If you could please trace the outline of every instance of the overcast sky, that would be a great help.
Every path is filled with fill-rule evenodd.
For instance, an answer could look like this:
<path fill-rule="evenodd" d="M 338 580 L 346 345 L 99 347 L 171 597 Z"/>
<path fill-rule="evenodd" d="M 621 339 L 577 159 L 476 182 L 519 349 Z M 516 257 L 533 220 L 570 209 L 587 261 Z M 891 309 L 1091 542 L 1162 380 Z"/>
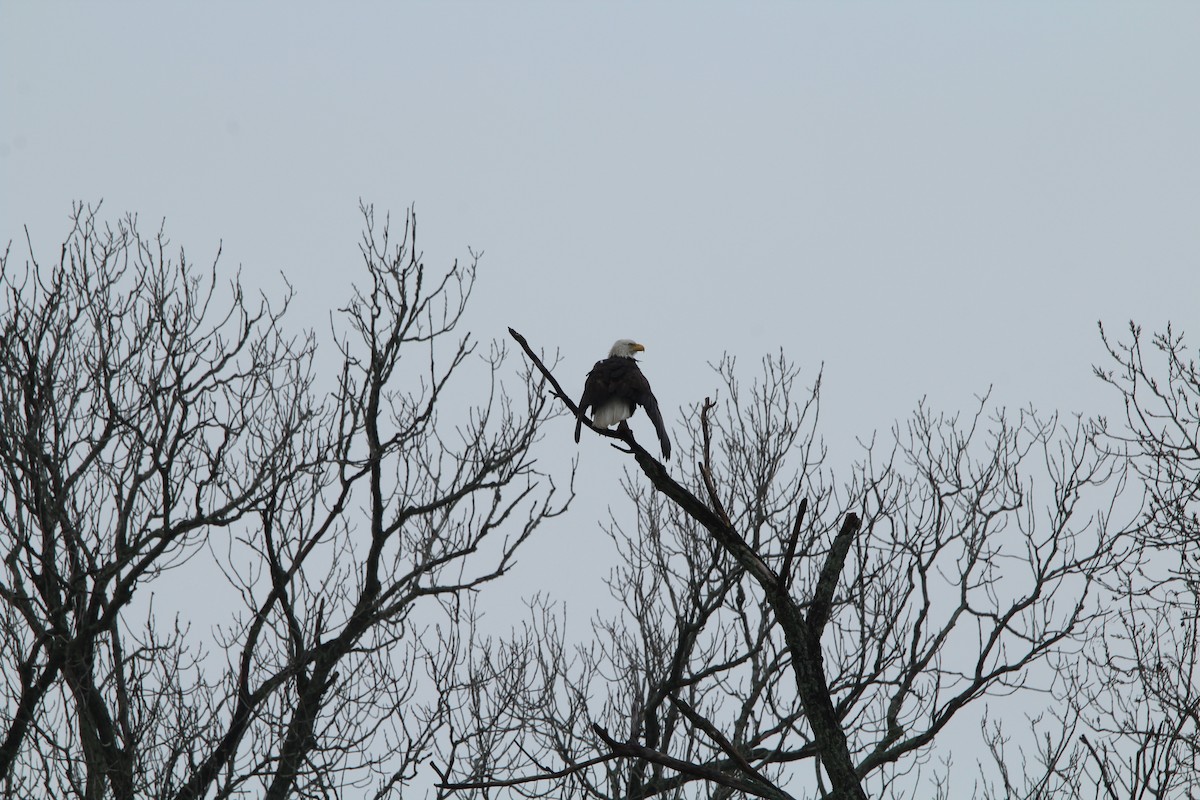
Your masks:
<path fill-rule="evenodd" d="M 956 408 L 993 383 L 1004 400 L 1088 411 L 1089 365 L 1099 357 L 1095 321 L 1192 324 L 1200 294 L 1200 10 L 1195 4 L 768 4 L 755 6 L 659 4 L 259 4 L 5 3 L 0 4 L 0 240 L 22 239 L 22 224 L 47 249 L 62 239 L 71 200 L 103 201 L 108 212 L 136 211 L 151 229 L 164 218 L 173 240 L 201 260 L 223 240 L 226 267 L 271 290 L 283 272 L 300 288 L 301 312 L 316 326 L 357 273 L 358 198 L 398 213 L 415 203 L 428 260 L 444 263 L 471 247 L 485 252 L 473 328 L 486 339 L 513 325 L 541 344 L 562 347 L 575 382 L 618 336 L 645 342 L 647 370 L 668 407 L 690 404 L 712 386 L 704 365 L 726 350 L 750 361 L 781 347 L 802 365 L 826 363 L 829 421 L 870 430 L 905 414 L 920 396 Z"/>
<path fill-rule="evenodd" d="M 620 336 L 647 344 L 643 365 L 669 418 L 715 388 L 707 364 L 729 351 L 748 365 L 781 348 L 810 374 L 825 364 L 825 435 L 836 449 L 904 417 L 925 394 L 936 408 L 962 409 L 990 385 L 1005 404 L 1091 413 L 1109 406 L 1089 367 L 1103 358 L 1095 322 L 1119 327 L 1132 317 L 1152 329 L 1171 319 L 1196 342 L 1200 287 L 1200 3 L 1156 3 L 519 4 L 33 3 L 0 2 L 0 236 L 24 262 L 23 224 L 44 259 L 54 259 L 73 200 L 102 201 L 108 213 L 137 212 L 149 233 L 165 218 L 168 235 L 202 263 L 224 245 L 223 265 L 253 287 L 279 292 L 282 272 L 299 290 L 294 324 L 321 328 L 358 276 L 359 197 L 397 215 L 415 204 L 429 266 L 484 251 L 470 326 L 484 340 L 503 336 L 508 324 L 566 357 L 559 376 L 572 387 Z M 586 438 L 580 449 L 586 500 L 537 551 L 561 559 L 595 538 L 605 505 L 620 506 L 621 457 L 600 441 Z M 575 563 L 545 574 L 553 590 L 599 584 Z M 576 454 L 568 420 L 548 432 L 550 464 Z M 640 414 L 633 427 L 644 441 L 654 440 Z"/>

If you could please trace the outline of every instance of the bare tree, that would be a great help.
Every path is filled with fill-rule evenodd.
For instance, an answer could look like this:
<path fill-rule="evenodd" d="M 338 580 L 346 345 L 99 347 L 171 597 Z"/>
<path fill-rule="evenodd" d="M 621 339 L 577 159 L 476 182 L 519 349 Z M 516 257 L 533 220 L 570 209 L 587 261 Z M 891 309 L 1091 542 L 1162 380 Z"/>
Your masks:
<path fill-rule="evenodd" d="M 1097 377 L 1116 391 L 1124 412 L 1115 423 L 1101 417 L 1095 429 L 1096 442 L 1111 457 L 1124 461 L 1136 482 L 1125 554 L 1104 585 L 1103 625 L 1097 626 L 1077 656 L 1056 661 L 1055 707 L 1032 722 L 1038 733 L 1034 747 L 1015 747 L 998 723 L 991 727 L 990 743 L 1000 779 L 984 793 L 996 797 L 1091 797 L 1104 799 L 1190 797 L 1200 795 L 1200 578 L 1196 558 L 1200 535 L 1196 506 L 1200 488 L 1200 373 L 1182 338 L 1170 328 L 1145 340 L 1139 327 L 1131 323 L 1126 339 L 1113 339 L 1100 330 L 1111 360 L 1094 370 Z"/>
<path fill-rule="evenodd" d="M 550 411 L 535 381 L 514 399 L 499 386 L 505 349 L 495 345 L 480 355 L 470 337 L 457 332 L 474 280 L 475 263 L 427 271 L 415 246 L 415 218 L 410 214 L 397 237 L 364 206 L 363 286 L 335 324 L 343 367 L 323 401 L 313 374 L 314 336 L 290 334 L 281 327 L 288 302 L 248 301 L 237 281 L 225 291 L 215 269 L 197 270 L 162 234 L 143 239 L 132 216 L 103 228 L 94 210 L 77 207 L 59 263 L 46 268 L 33 255 L 22 270 L 5 253 L 0 269 L 5 302 L 0 330 L 0 545 L 4 554 L 0 664 L 5 704 L 0 714 L 0 771 L 6 796 L 127 797 L 336 796 L 346 790 L 397 795 L 427 754 L 449 711 L 434 695 L 416 698 L 423 676 L 453 671 L 462 651 L 445 645 L 470 636 L 469 595 L 502 574 L 539 524 L 562 511 L 554 482 L 535 471 L 531 450 Z M 194 602 L 214 603 L 224 589 L 233 610 L 214 638 L 189 627 L 187 618 L 159 619 L 145 595 L 195 568 L 202 557 L 214 561 Z M 477 365 L 484 377 L 468 399 L 459 381 Z"/>
<path fill-rule="evenodd" d="M 1096 369 L 1097 376 L 1116 390 L 1125 410 L 1123 424 L 1103 424 L 1104 440 L 1112 450 L 1128 458 L 1145 494 L 1142 515 L 1134 531 L 1140 555 L 1116 586 L 1110 624 L 1091 652 L 1087 674 L 1073 675 L 1071 696 L 1089 733 L 1081 735 L 1081 772 L 1103 798 L 1196 796 L 1200 793 L 1200 482 L 1200 371 L 1183 338 L 1170 327 L 1146 341 L 1139 326 L 1131 324 L 1126 339 L 1113 340 L 1100 329 L 1112 362 Z"/>
<path fill-rule="evenodd" d="M 542 423 L 559 412 L 579 413 L 542 358 L 514 331 L 529 360 L 515 397 L 504 392 L 505 346 L 481 348 L 460 330 L 475 276 L 476 261 L 433 272 L 422 264 L 411 213 L 397 235 L 364 206 L 363 281 L 332 324 L 340 368 L 323 384 L 313 335 L 284 328 L 288 301 L 249 300 L 240 286 L 173 254 L 163 233 L 143 239 L 132 216 L 109 228 L 80 206 L 57 264 L 0 262 L 4 309 L 0 327 L 0 666 L 0 782 L 7 797 L 399 797 L 438 751 L 439 796 L 859 798 L 962 795 L 940 743 L 978 726 L 996 764 L 973 788 L 984 796 L 1181 796 L 1200 792 L 1197 545 L 1200 480 L 1200 373 L 1174 332 L 1151 339 L 1159 364 L 1143 355 L 1140 330 L 1108 346 L 1115 367 L 1097 370 L 1126 403 L 1124 425 L 992 409 L 986 396 L 968 417 L 939 415 L 923 404 L 888 436 L 869 440 L 854 464 L 832 459 L 819 438 L 820 376 L 805 388 L 799 370 L 780 354 L 748 382 L 729 358 L 716 365 L 717 399 L 694 404 L 681 421 L 684 473 L 675 476 L 624 430 L 593 430 L 632 457 L 622 487 L 634 516 L 607 526 L 621 559 L 608 578 L 619 612 L 595 617 L 590 642 L 568 643 L 557 604 L 535 596 L 526 628 L 507 638 L 481 632 L 476 600 L 541 524 L 566 510 L 572 478 L 539 474 L 532 459 Z M 159 601 L 188 580 L 204 580 L 192 602 L 221 616 L 216 631 Z M 1018 740 L 1003 712 L 1009 697 L 1049 697 L 1030 722 L 1037 736 Z M 1130 479 L 1147 492 L 1141 509 L 1122 506 Z"/>
<path fill-rule="evenodd" d="M 728 358 L 716 367 L 724 400 L 693 407 L 681 440 L 692 465 L 681 484 L 625 431 L 598 431 L 629 451 L 639 471 L 623 484 L 636 512 L 636 526 L 610 528 L 624 561 L 609 581 L 623 613 L 595 623 L 593 641 L 572 651 L 562 642 L 553 612 L 536 614 L 520 643 L 505 652 L 495 647 L 476 658 L 471 685 L 519 687 L 488 708 L 489 725 L 460 718 L 441 784 L 446 791 L 485 793 L 501 785 L 527 796 L 621 798 L 710 796 L 798 797 L 949 796 L 947 769 L 930 761 L 933 743 L 961 716 L 977 721 L 985 700 L 1050 687 L 1050 657 L 1078 648 L 1102 618 L 1094 593 L 1120 562 L 1111 510 L 1123 484 L 1123 460 L 1094 446 L 1092 424 L 988 409 L 986 399 L 967 420 L 935 414 L 924 405 L 882 445 L 873 441 L 839 484 L 817 435 L 820 381 L 802 391 L 798 370 L 782 356 L 764 361 L 762 373 L 747 387 Z M 568 409 L 576 408 L 522 337 L 513 332 Z"/>

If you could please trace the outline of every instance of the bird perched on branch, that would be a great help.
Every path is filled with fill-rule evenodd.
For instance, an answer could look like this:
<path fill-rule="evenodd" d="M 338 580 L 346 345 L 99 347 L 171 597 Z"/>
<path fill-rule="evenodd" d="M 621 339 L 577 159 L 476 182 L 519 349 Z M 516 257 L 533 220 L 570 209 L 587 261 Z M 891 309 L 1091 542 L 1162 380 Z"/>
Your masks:
<path fill-rule="evenodd" d="M 647 380 L 637 365 L 634 354 L 645 350 L 644 346 L 629 339 L 620 339 L 613 345 L 607 358 L 597 362 L 587 376 L 579 408 L 574 440 L 579 443 L 583 416 L 591 407 L 593 425 L 604 429 L 622 423 L 633 415 L 637 406 L 641 406 L 655 427 L 665 460 L 670 458 L 671 446 L 656 399 Z"/>

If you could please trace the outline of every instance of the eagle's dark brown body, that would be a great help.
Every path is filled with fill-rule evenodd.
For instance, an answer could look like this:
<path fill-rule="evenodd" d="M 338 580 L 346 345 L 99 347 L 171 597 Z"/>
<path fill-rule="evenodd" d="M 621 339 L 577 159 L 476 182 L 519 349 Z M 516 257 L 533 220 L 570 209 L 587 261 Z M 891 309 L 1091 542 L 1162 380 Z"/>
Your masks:
<path fill-rule="evenodd" d="M 595 426 L 606 427 L 629 418 L 638 406 L 642 407 L 653 424 L 659 439 L 664 458 L 670 459 L 671 445 L 656 399 L 647 380 L 639 368 L 634 358 L 621 355 L 613 355 L 596 363 L 587 376 L 582 397 L 579 404 L 580 417 L 577 421 L 575 440 L 579 442 L 582 424 L 582 415 L 591 408 Z"/>

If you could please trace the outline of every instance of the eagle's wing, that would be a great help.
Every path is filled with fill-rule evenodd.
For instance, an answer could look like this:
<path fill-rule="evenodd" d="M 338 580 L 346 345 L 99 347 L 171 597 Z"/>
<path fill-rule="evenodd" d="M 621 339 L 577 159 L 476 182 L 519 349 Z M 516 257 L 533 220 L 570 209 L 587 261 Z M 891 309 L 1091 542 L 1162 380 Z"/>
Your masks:
<path fill-rule="evenodd" d="M 594 405 L 598 386 L 598 374 L 604 361 L 598 361 L 587 375 L 583 392 L 579 404 L 575 433 L 576 444 L 580 441 L 582 425 L 587 409 Z"/>
<path fill-rule="evenodd" d="M 635 367 L 636 374 L 633 378 L 637 389 L 635 399 L 638 405 L 642 406 L 655 428 L 660 444 L 664 458 L 670 460 L 671 442 L 661 415 L 657 400 L 652 391 L 648 381 L 640 370 Z"/>
<path fill-rule="evenodd" d="M 640 401 L 647 415 L 653 423 L 659 439 L 664 459 L 669 460 L 671 453 L 671 442 L 665 427 L 657 401 L 647 384 L 647 389 L 644 399 Z"/>

